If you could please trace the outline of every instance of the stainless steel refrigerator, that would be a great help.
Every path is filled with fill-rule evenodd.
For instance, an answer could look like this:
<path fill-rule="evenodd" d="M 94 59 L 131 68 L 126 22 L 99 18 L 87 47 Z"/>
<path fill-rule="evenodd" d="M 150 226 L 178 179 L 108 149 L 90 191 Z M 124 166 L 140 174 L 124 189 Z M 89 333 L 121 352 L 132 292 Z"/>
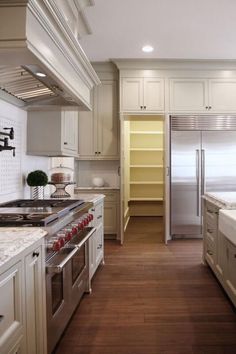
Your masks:
<path fill-rule="evenodd" d="M 202 234 L 202 195 L 208 191 L 236 191 L 236 117 L 232 116 L 170 116 L 170 157 L 171 163 L 170 176 L 171 184 L 170 188 L 171 228 L 171 236 L 189 236 L 196 237 Z"/>

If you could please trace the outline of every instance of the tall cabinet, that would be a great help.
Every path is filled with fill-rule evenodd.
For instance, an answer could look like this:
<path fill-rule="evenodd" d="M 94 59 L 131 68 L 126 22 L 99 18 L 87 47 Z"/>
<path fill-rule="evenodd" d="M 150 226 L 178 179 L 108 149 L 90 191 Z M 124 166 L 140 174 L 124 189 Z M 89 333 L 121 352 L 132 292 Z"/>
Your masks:
<path fill-rule="evenodd" d="M 118 111 L 118 81 L 115 73 L 109 73 L 106 75 L 100 73 L 101 84 L 93 89 L 93 112 L 79 112 L 79 160 L 94 160 L 105 159 L 110 160 L 119 159 L 119 145 L 118 126 L 119 122 Z"/>

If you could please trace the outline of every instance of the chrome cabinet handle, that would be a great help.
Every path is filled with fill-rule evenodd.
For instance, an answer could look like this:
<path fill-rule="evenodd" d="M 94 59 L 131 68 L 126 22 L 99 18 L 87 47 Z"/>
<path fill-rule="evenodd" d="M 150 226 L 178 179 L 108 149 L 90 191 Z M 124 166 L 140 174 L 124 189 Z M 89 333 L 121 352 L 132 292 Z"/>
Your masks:
<path fill-rule="evenodd" d="M 203 148 L 201 151 L 201 164 L 202 178 L 201 193 L 203 196 L 205 192 L 205 151 Z"/>
<path fill-rule="evenodd" d="M 209 234 L 213 234 L 213 231 L 211 229 L 207 229 L 207 231 Z"/>
<path fill-rule="evenodd" d="M 213 252 L 209 250 L 207 250 L 207 253 L 212 256 L 213 254 Z"/>
<path fill-rule="evenodd" d="M 200 181 L 199 164 L 199 151 L 197 148 L 196 153 L 196 171 L 197 187 L 197 216 L 200 216 L 200 199 L 199 201 L 200 197 Z"/>
<path fill-rule="evenodd" d="M 102 248 L 102 244 L 98 244 L 100 245 L 96 248 L 98 249 L 101 249 Z"/>
<path fill-rule="evenodd" d="M 101 219 L 102 217 L 102 215 L 99 215 L 97 218 L 97 219 Z"/>

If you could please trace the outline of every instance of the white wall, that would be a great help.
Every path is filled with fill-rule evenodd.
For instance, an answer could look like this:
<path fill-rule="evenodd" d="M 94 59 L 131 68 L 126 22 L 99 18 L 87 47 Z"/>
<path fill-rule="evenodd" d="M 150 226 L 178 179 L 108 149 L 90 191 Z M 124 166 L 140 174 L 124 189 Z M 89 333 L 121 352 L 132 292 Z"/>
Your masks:
<path fill-rule="evenodd" d="M 9 145 L 16 146 L 16 156 L 12 157 L 12 151 L 4 151 L 0 152 L 0 202 L 6 201 L 19 198 L 26 198 L 30 197 L 30 189 L 25 183 L 25 179 L 28 173 L 36 169 L 40 169 L 48 173 L 49 163 L 50 158 L 46 157 L 30 156 L 26 155 L 26 140 L 27 118 L 27 112 L 17 107 L 2 100 L 0 100 L 0 130 L 5 127 L 14 127 L 15 132 L 15 136 L 14 140 L 9 140 Z"/>

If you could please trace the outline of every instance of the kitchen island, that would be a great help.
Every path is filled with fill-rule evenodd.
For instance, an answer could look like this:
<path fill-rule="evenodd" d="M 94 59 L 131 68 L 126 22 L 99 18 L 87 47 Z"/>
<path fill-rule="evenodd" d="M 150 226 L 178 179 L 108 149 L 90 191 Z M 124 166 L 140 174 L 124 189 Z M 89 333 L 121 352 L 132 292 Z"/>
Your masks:
<path fill-rule="evenodd" d="M 203 218 L 203 261 L 209 265 L 218 279 L 233 303 L 236 306 L 236 239 L 236 192 L 214 192 L 210 193 L 206 193 L 203 198 L 204 203 Z"/>

